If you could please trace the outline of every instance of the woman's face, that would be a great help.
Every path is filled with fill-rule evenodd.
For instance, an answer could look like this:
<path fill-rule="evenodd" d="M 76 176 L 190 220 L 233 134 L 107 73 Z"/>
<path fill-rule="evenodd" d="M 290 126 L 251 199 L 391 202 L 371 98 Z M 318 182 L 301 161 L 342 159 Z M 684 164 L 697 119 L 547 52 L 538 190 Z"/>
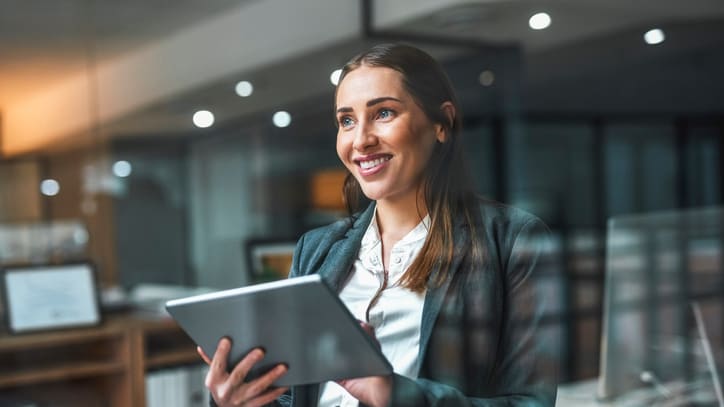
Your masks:
<path fill-rule="evenodd" d="M 416 193 L 422 181 L 422 175 L 437 141 L 444 141 L 444 131 L 441 125 L 432 123 L 403 87 L 401 74 L 393 69 L 382 67 L 371 67 L 362 65 L 346 75 L 338 86 L 336 100 L 336 116 L 338 127 L 336 148 L 339 158 L 358 181 L 364 194 L 372 200 L 393 202 L 416 201 Z"/>

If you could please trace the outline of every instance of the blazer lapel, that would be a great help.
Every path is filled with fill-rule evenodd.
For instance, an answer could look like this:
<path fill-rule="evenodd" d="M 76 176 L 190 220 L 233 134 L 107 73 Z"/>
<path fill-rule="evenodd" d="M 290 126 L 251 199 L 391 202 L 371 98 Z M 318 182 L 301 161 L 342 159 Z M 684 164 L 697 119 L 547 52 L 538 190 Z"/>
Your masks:
<path fill-rule="evenodd" d="M 322 264 L 318 270 L 318 272 L 336 292 L 340 291 L 341 285 L 347 277 L 358 254 L 362 239 L 374 213 L 375 203 L 373 202 L 368 207 L 353 223 L 352 227 L 340 238 L 332 243 Z"/>
<path fill-rule="evenodd" d="M 455 250 L 452 262 L 449 270 L 445 278 L 440 285 L 429 286 L 424 300 L 420 337 L 420 343 L 418 359 L 423 367 L 428 345 L 434 324 L 439 314 L 451 283 L 460 266 L 461 261 L 465 254 L 463 249 L 467 247 L 468 235 L 468 229 L 463 227 L 459 222 L 454 229 L 455 243 Z M 439 267 L 431 273 L 431 277 L 440 272 Z"/>

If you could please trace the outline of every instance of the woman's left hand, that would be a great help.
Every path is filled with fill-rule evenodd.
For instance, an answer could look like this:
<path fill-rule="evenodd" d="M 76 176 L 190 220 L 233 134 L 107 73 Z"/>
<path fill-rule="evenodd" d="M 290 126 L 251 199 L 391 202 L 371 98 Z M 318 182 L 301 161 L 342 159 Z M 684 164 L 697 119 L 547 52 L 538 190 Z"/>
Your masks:
<path fill-rule="evenodd" d="M 392 389 L 392 376 L 371 376 L 367 377 L 341 380 L 336 382 L 343 387 L 354 397 L 361 402 L 372 407 L 385 407 L 388 405 Z M 379 345 L 375 336 L 373 327 L 366 323 L 360 321 L 360 324 L 364 331 Z"/>
<path fill-rule="evenodd" d="M 389 401 L 392 388 L 392 376 L 372 376 L 369 377 L 341 380 L 337 382 L 349 392 L 355 398 L 366 405 L 373 407 L 385 407 L 389 405 Z"/>

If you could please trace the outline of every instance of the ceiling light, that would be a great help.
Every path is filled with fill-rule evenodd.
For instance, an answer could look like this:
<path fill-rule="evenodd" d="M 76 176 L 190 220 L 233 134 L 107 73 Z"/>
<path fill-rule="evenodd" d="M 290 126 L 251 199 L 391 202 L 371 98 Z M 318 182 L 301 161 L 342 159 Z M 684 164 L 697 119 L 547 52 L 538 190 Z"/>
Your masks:
<path fill-rule="evenodd" d="M 330 78 L 330 82 L 335 86 L 337 86 L 339 82 L 339 81 L 342 71 L 341 69 L 337 69 L 331 73 Z"/>
<path fill-rule="evenodd" d="M 44 179 L 40 184 L 40 190 L 43 195 L 48 196 L 54 196 L 58 194 L 60 190 L 59 184 L 56 180 L 52 179 Z"/>
<path fill-rule="evenodd" d="M 202 128 L 207 128 L 213 125 L 214 121 L 214 114 L 207 110 L 201 110 L 194 113 L 193 118 L 193 122 L 197 127 Z"/>
<path fill-rule="evenodd" d="M 273 122 L 276 127 L 284 128 L 289 126 L 291 122 L 291 116 L 288 112 L 284 111 L 279 111 L 273 114 Z"/>
<path fill-rule="evenodd" d="M 544 12 L 539 12 L 541 13 L 537 13 L 530 17 L 529 21 L 529 25 L 531 29 L 537 30 L 541 30 L 549 27 L 551 23 L 551 19 L 550 15 Z"/>
<path fill-rule="evenodd" d="M 665 38 L 665 33 L 660 29 L 656 28 L 648 31 L 644 34 L 644 39 L 647 44 L 651 45 L 655 45 L 664 42 Z"/>
<path fill-rule="evenodd" d="M 480 84 L 483 86 L 490 86 L 494 83 L 495 79 L 495 76 L 492 70 L 486 70 L 482 72 L 481 73 L 478 79 Z"/>
<path fill-rule="evenodd" d="M 129 161 L 121 160 L 114 163 L 112 167 L 112 170 L 115 175 L 122 178 L 128 177 L 132 171 L 132 167 Z"/>
<path fill-rule="evenodd" d="M 246 97 L 250 96 L 253 92 L 253 85 L 248 81 L 241 81 L 236 84 L 235 89 L 236 94 L 241 97 Z"/>

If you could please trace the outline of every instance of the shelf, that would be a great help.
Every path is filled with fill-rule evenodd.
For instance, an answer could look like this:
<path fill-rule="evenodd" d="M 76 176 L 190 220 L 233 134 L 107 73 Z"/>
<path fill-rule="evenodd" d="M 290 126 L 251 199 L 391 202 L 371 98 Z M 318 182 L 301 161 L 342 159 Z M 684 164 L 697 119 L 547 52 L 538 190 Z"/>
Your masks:
<path fill-rule="evenodd" d="M 170 319 L 151 326 L 147 326 L 143 327 L 144 337 L 145 369 L 155 369 L 168 366 L 180 364 L 189 364 L 202 362 L 202 360 L 196 352 L 196 346 L 192 340 L 178 326 L 174 321 Z"/>
<path fill-rule="evenodd" d="M 29 385 L 45 382 L 58 381 L 81 378 L 97 378 L 98 376 L 116 374 L 124 372 L 126 368 L 122 362 L 87 362 L 80 365 L 74 366 L 62 366 L 40 369 L 36 369 L 24 371 L 15 371 L 9 374 L 5 373 L 0 375 L 0 388 Z"/>
<path fill-rule="evenodd" d="M 0 353 L 19 349 L 36 348 L 55 348 L 59 345 L 75 344 L 98 340 L 108 339 L 123 333 L 115 324 L 104 324 L 97 327 L 89 328 L 83 328 L 53 332 L 45 332 L 18 334 L 12 334 L 4 333 L 0 334 Z"/>
<path fill-rule="evenodd" d="M 32 405 L 59 407 L 91 407 L 108 406 L 107 402 L 108 398 L 103 388 L 91 386 L 81 381 L 69 382 L 49 382 L 27 387 L 17 390 L 3 389 L 2 395 L 8 397 L 11 402 L 13 399 L 23 401 Z M 18 404 L 10 404 L 14 406 Z M 1 400 L 0 405 L 3 405 Z"/>
<path fill-rule="evenodd" d="M 146 359 L 146 369 L 154 369 L 174 365 L 198 363 L 204 363 L 194 348 L 189 350 L 180 350 L 148 356 Z"/>
<path fill-rule="evenodd" d="M 0 392 L 42 402 L 48 397 L 48 405 L 67 407 L 95 407 L 99 406 L 118 407 L 143 407 L 145 403 L 145 375 L 147 370 L 203 363 L 195 351 L 195 344 L 167 314 L 132 313 L 109 315 L 102 324 L 92 327 L 11 335 L 7 333 L 0 333 Z M 54 389 L 52 396 L 48 389 Z"/>

